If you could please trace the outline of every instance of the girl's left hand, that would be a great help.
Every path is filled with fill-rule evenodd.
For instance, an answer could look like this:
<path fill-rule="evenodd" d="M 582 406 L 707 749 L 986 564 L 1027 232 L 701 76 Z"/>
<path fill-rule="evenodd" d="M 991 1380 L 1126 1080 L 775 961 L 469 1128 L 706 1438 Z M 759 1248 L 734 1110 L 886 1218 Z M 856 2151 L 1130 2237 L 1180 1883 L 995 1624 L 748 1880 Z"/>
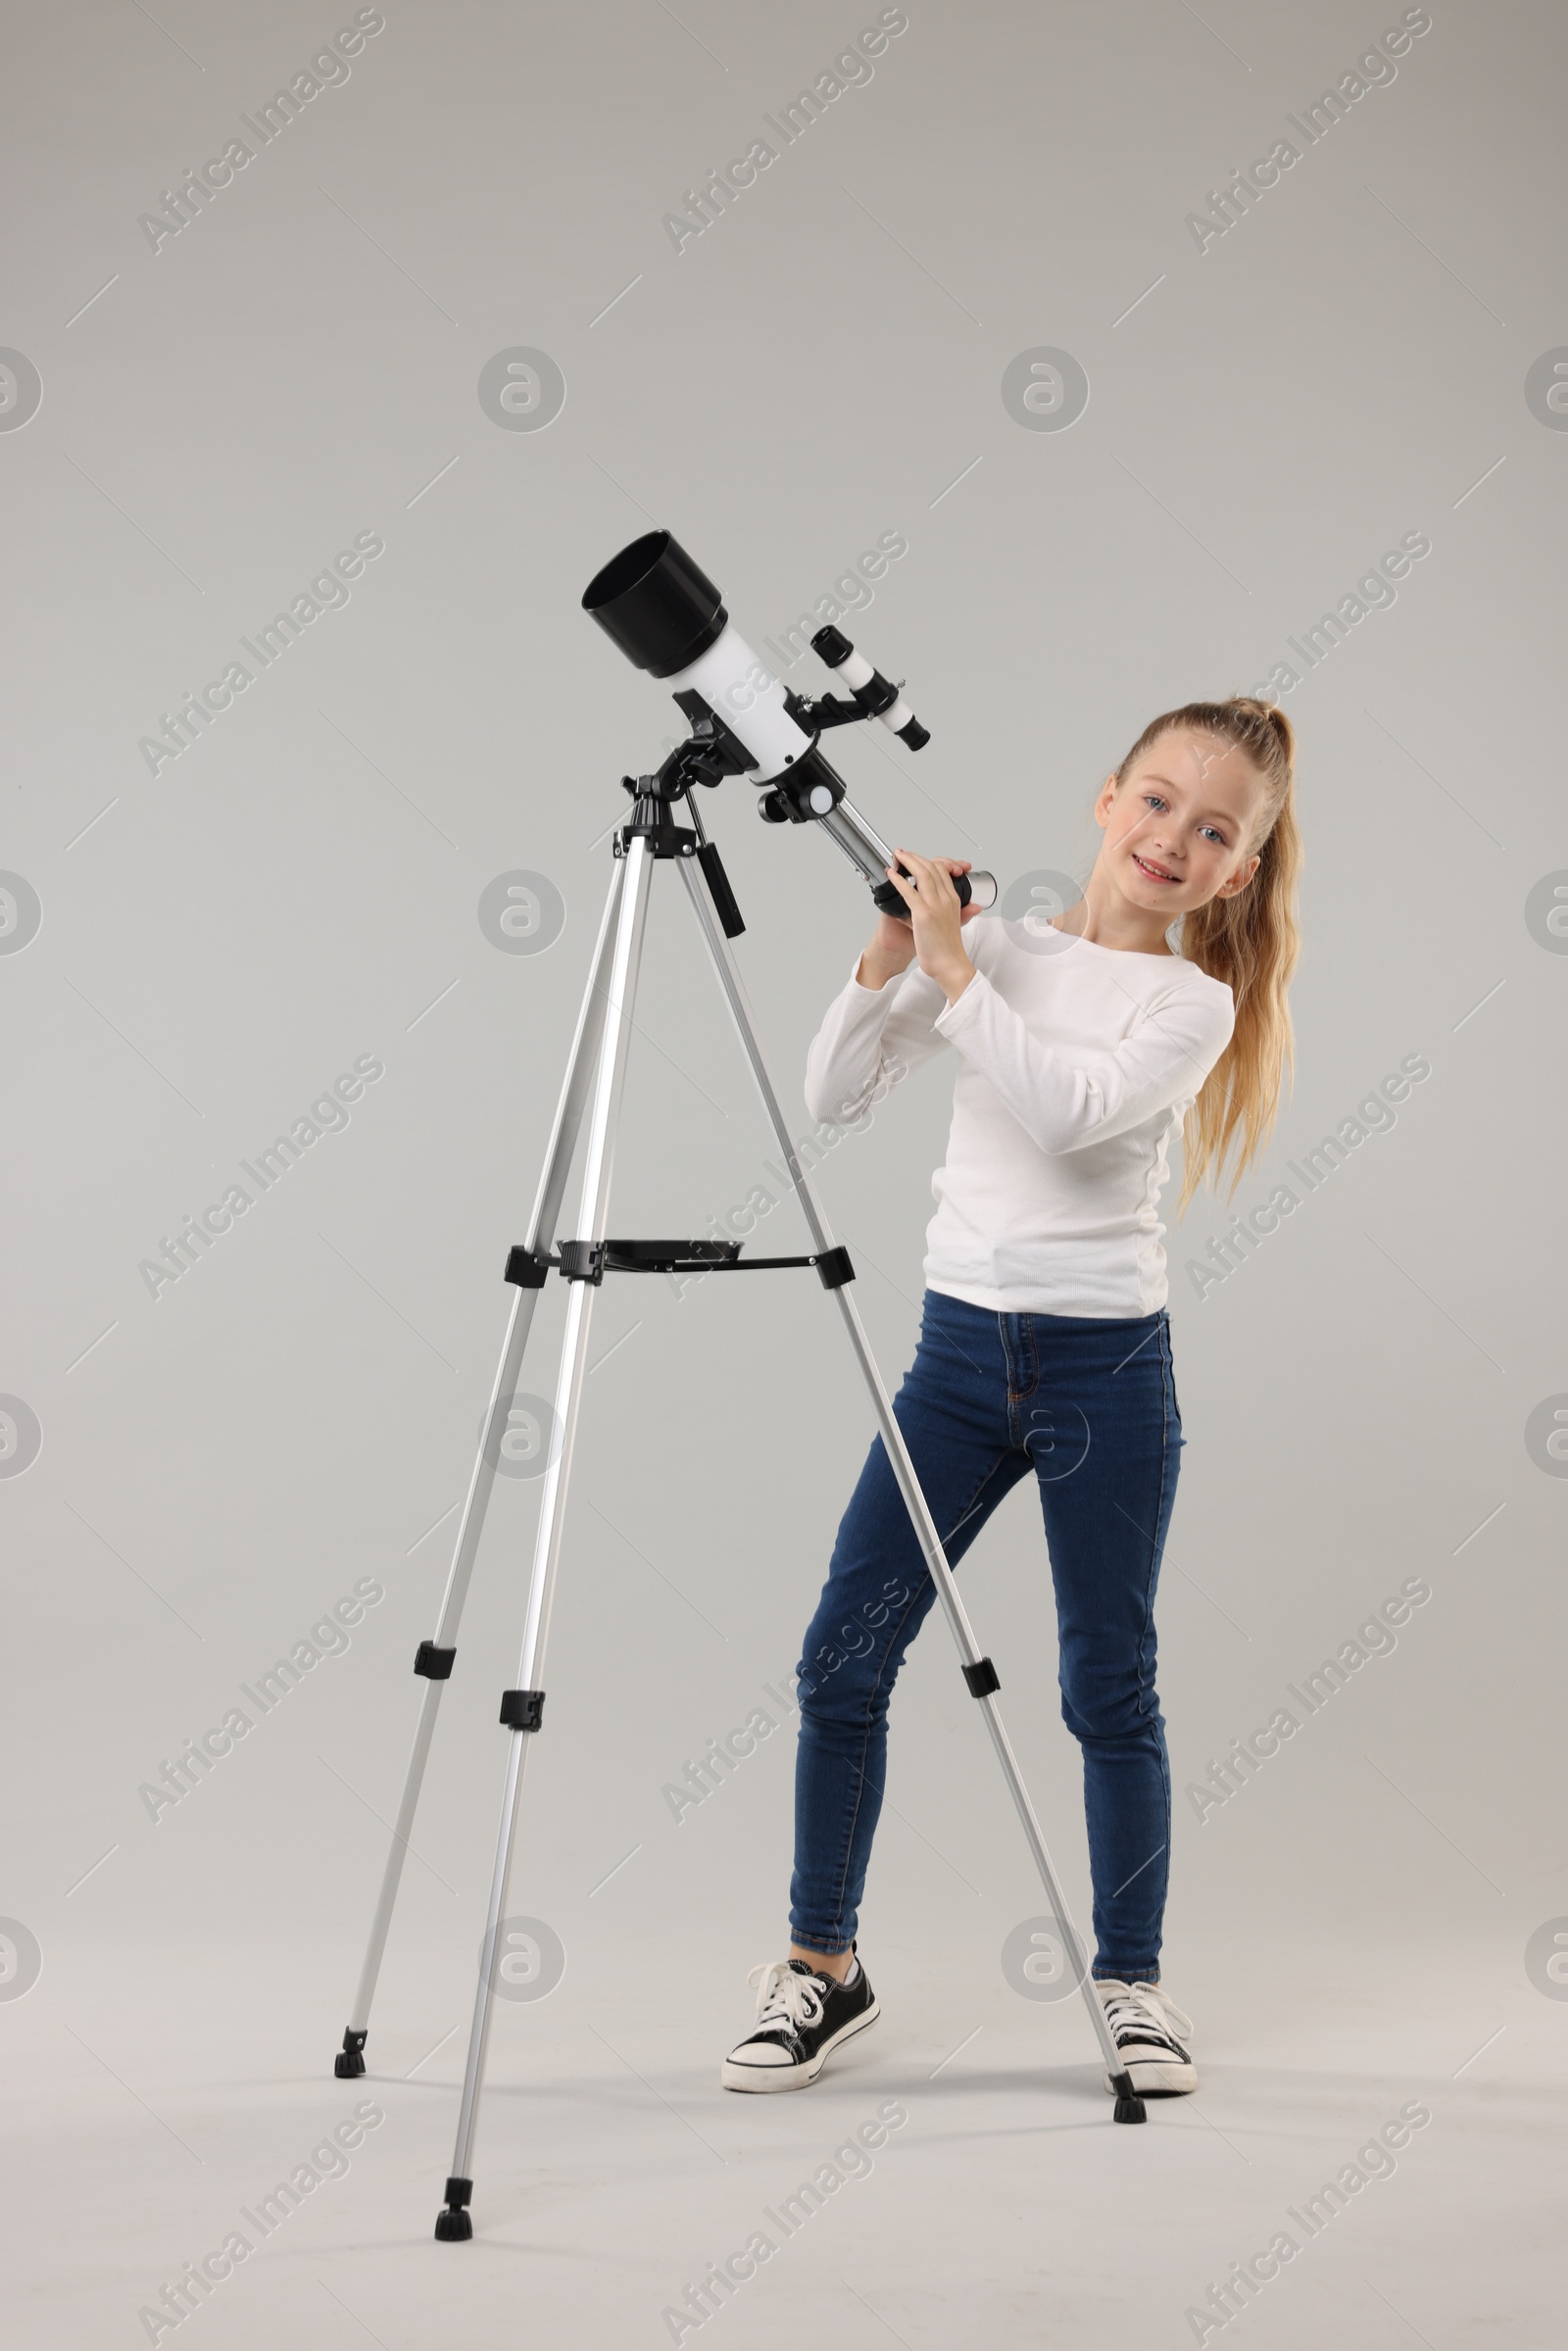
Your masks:
<path fill-rule="evenodd" d="M 906 876 L 889 865 L 887 875 L 909 908 L 917 961 L 922 971 L 942 985 L 951 1004 L 975 977 L 975 967 L 964 953 L 960 936 L 962 924 L 982 910 L 971 903 L 967 907 L 958 899 L 952 876 L 967 869 L 966 862 L 924 858 L 901 848 L 896 850 L 896 859 L 908 869 Z"/>

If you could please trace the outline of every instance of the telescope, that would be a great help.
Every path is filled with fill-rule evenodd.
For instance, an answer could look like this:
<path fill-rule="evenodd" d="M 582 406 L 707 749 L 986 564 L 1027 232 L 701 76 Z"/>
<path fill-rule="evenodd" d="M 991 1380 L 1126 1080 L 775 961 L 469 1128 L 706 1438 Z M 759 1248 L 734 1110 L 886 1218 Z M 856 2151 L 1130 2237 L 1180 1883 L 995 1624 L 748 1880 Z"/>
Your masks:
<path fill-rule="evenodd" d="M 997 1707 L 1000 1675 L 978 1641 L 851 1294 L 857 1271 L 850 1249 L 834 1241 L 796 1143 L 728 942 L 745 928 L 717 853 L 701 824 L 695 787 L 746 773 L 759 787 L 765 821 L 821 824 L 870 886 L 879 909 L 907 919 L 907 909 L 887 876 L 894 855 L 852 807 L 818 744 L 826 730 L 876 716 L 915 752 L 929 740 L 901 692 L 832 626 L 810 640 L 848 694 L 808 699 L 786 690 L 730 623 L 718 591 L 667 531 L 655 531 L 627 546 L 592 581 L 582 605 L 636 665 L 668 682 L 692 731 L 655 773 L 621 779 L 634 804 L 630 821 L 613 829 L 612 876 L 525 1242 L 510 1249 L 504 1274 L 513 1301 L 433 1639 L 420 1641 L 413 1667 L 424 1693 L 350 2022 L 333 2064 L 337 2080 L 364 2077 L 369 2016 L 443 1691 L 454 1671 L 459 1629 L 504 1441 L 524 1401 L 519 1383 L 535 1306 L 552 1272 L 563 1276 L 568 1299 L 516 1681 L 502 1691 L 499 1719 L 510 1735 L 507 1774 L 451 2171 L 433 2233 L 440 2242 L 471 2241 L 472 2152 L 503 1956 L 529 1922 L 507 1916 L 526 1752 L 544 1726 L 544 1661 L 597 1292 L 610 1275 L 810 1269 L 835 1302 L 870 1396 L 884 1448 L 957 1648 L 964 1687 L 980 1705 L 1098 2041 L 1118 2123 L 1143 2123 L 1146 2111 L 1119 2053 Z M 609 1238 L 611 1182 L 654 873 L 661 863 L 674 864 L 692 906 L 812 1242 L 808 1254 L 746 1257 L 741 1240 Z M 993 876 L 953 876 L 962 901 L 995 904 Z M 580 1139 L 583 1146 L 582 1196 L 573 1222 L 564 1222 L 565 1193 Z M 674 822 L 682 801 L 691 823 Z"/>
<path fill-rule="evenodd" d="M 848 800 L 844 784 L 819 748 L 826 731 L 876 716 L 913 753 L 931 739 L 901 693 L 834 625 L 821 628 L 809 642 L 849 694 L 803 698 L 778 680 L 731 622 L 718 589 L 667 530 L 657 530 L 632 541 L 601 569 L 582 596 L 582 606 L 635 665 L 666 683 L 693 731 L 654 776 L 623 780 L 633 796 L 667 803 L 685 797 L 695 818 L 692 785 L 716 786 L 727 774 L 747 774 L 760 789 L 759 812 L 767 823 L 817 823 L 866 881 L 878 910 L 907 921 L 909 908 L 886 875 L 895 854 Z M 952 877 L 961 904 L 990 907 L 997 900 L 996 878 L 984 871 Z M 698 850 L 722 913 L 729 889 L 705 838 Z"/>

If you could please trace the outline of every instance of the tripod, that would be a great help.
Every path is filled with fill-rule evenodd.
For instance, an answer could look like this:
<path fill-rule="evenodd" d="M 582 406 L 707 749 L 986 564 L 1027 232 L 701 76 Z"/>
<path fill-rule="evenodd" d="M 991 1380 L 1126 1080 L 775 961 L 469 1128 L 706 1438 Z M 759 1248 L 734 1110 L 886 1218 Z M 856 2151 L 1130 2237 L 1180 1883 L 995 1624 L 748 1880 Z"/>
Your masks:
<path fill-rule="evenodd" d="M 658 775 L 623 780 L 634 796 L 633 819 L 616 831 L 614 867 L 525 1245 L 511 1250 L 505 1274 L 515 1295 L 433 1641 L 420 1642 L 414 1667 L 426 1686 L 354 2009 L 334 2069 L 341 2079 L 363 2075 L 369 2013 L 444 1686 L 452 1671 L 457 1634 L 539 1291 L 553 1269 L 568 1282 L 566 1319 L 516 1687 L 503 1692 L 499 1718 L 511 1733 L 500 1824 L 451 2175 L 434 2235 L 446 2241 L 470 2239 L 471 2158 L 492 2021 L 498 1943 L 506 1911 L 526 1756 L 542 1723 L 544 1666 L 595 1294 L 607 1272 L 760 1270 L 785 1266 L 812 1266 L 837 1304 L 875 1410 L 883 1442 L 956 1644 L 964 1683 L 979 1704 L 1116 2091 L 1114 2120 L 1141 2124 L 1146 2110 L 1123 2067 L 998 1708 L 999 1676 L 976 1640 L 848 1287 L 855 1275 L 848 1249 L 835 1244 L 797 1153 L 728 941 L 744 927 L 714 844 L 704 833 L 691 789 L 694 773 L 677 752 Z M 653 871 L 664 860 L 677 865 L 814 1243 L 810 1255 L 742 1261 L 739 1242 L 607 1240 L 612 1171 Z M 587 1136 L 577 1235 L 551 1253 L 575 1147 L 586 1114 Z M 672 803 L 686 800 L 691 828 L 674 823 Z"/>

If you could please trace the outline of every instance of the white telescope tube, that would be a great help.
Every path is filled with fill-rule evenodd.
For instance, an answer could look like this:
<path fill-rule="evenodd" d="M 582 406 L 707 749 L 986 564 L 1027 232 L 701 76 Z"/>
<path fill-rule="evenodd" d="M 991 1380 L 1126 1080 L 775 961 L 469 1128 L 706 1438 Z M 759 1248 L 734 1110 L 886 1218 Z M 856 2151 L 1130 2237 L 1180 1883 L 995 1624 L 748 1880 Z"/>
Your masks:
<path fill-rule="evenodd" d="M 787 712 L 784 687 L 742 637 L 733 622 L 727 622 L 717 639 L 689 666 L 663 680 L 673 694 L 691 690 L 699 694 L 759 763 L 747 779 L 760 785 L 774 780 L 810 750 L 812 740 Z"/>

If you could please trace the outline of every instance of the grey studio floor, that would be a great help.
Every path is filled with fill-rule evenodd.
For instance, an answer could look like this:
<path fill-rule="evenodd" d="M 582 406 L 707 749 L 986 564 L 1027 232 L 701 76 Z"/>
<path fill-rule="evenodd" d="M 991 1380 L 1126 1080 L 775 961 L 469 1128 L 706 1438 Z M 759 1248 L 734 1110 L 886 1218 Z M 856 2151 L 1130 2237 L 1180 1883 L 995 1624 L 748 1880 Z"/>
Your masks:
<path fill-rule="evenodd" d="M 363 2084 L 330 2079 L 337 1986 L 353 1980 L 357 1949 L 180 1938 L 119 1953 L 88 2003 L 43 1982 L 9 2013 L 11 2344 L 78 2346 L 172 2338 L 137 2314 L 239 2228 L 257 2247 L 177 2327 L 181 2339 L 229 2346 L 474 2343 L 873 2345 L 1172 2344 L 1196 2339 L 1209 2288 L 1286 2230 L 1299 2249 L 1224 2331 L 1282 2346 L 1558 2341 L 1550 2209 L 1561 2180 L 1562 2014 L 1465 1938 L 1460 1896 L 1450 1936 L 1367 1953 L 1350 1937 L 1294 1939 L 1289 1951 L 1190 1941 L 1180 1990 L 1201 2020 L 1202 2092 L 1152 2106 L 1144 2130 L 1114 2129 L 1078 2004 L 1018 2001 L 969 1922 L 939 1914 L 924 1944 L 877 1956 L 883 2021 L 810 2092 L 754 2101 L 718 2089 L 720 2042 L 745 2020 L 742 1981 L 755 1939 L 721 1917 L 686 1960 L 638 1938 L 636 1886 L 628 1886 L 548 2000 L 499 2005 L 478 2150 L 475 2240 L 438 2246 L 430 2234 L 448 2160 L 466 2030 L 449 1938 L 415 1934 L 389 1965 Z M 349 2160 L 260 2241 L 253 2208 L 367 2098 L 381 2115 Z M 1385 2171 L 1309 2237 L 1300 2208 L 1410 2101 L 1431 2115 Z M 778 2207 L 864 2124 L 891 2109 L 904 2123 L 785 2236 Z M 776 2249 L 697 2326 L 685 2292 L 762 2230 Z"/>

